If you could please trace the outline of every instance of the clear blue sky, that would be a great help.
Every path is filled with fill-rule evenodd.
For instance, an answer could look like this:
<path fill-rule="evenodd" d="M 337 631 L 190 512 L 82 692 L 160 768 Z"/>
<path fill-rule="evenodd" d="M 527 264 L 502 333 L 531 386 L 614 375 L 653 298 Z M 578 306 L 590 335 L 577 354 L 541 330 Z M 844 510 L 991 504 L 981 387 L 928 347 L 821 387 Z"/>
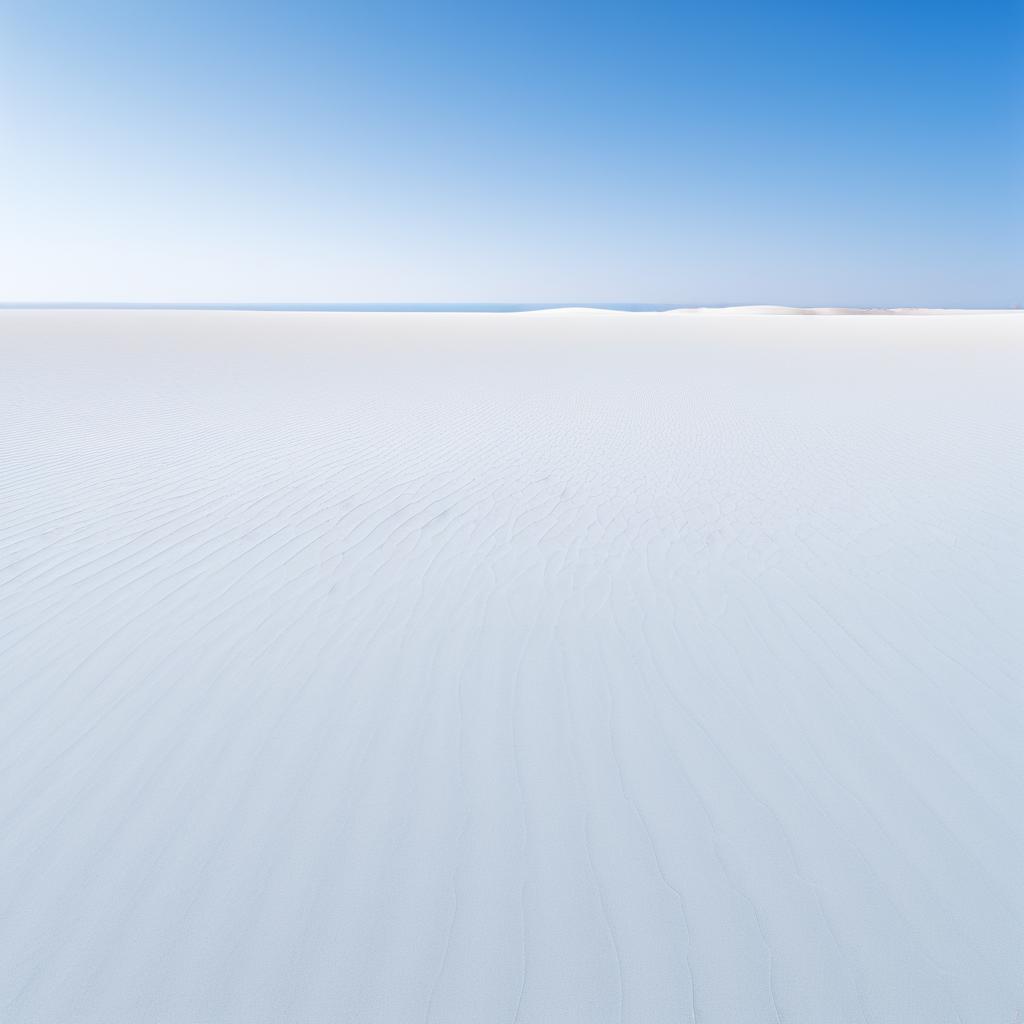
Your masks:
<path fill-rule="evenodd" d="M 1020 0 L 917 2 L 489 3 L 381 3 L 0 2 L 0 300 L 339 302 L 437 301 L 996 305 L 1024 304 L 1024 17 Z"/>

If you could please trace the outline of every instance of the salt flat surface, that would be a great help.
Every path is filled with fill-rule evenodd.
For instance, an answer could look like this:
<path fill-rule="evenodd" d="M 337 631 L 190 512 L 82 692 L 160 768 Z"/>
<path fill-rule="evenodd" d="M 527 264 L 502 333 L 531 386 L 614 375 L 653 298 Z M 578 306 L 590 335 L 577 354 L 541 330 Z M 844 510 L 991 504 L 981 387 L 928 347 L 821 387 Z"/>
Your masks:
<path fill-rule="evenodd" d="M 1022 334 L 1019 317 L 686 317 L 6 311 L 0 315 L 0 1013 L 3 1024 L 252 1024 L 256 1022 L 704 1022 L 708 1024 L 1013 1024 L 1024 1016 L 1024 753 L 1021 692 Z"/>

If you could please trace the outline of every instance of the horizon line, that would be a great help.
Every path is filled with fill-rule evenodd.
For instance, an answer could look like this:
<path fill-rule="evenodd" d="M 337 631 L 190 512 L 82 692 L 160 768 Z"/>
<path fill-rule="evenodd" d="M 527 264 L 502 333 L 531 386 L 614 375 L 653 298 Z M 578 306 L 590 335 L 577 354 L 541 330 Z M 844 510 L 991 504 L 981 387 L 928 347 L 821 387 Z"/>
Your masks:
<path fill-rule="evenodd" d="M 1021 304 L 1011 307 L 969 306 L 850 306 L 834 305 L 800 306 L 766 303 L 686 304 L 680 303 L 612 302 L 603 303 L 583 302 L 530 303 L 498 302 L 152 302 L 54 300 L 50 301 L 0 301 L 0 310 L 153 310 L 267 312 L 391 312 L 397 313 L 466 312 L 492 313 L 507 312 L 540 312 L 578 309 L 605 312 L 658 312 L 716 310 L 770 310 L 812 313 L 817 312 L 878 314 L 922 311 L 1021 312 Z"/>

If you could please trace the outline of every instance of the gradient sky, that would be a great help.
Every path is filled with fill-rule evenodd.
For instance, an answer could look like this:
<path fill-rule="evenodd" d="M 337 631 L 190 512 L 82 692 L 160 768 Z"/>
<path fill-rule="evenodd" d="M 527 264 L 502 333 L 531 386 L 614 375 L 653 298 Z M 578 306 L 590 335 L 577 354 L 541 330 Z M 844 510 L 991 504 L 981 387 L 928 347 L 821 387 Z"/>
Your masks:
<path fill-rule="evenodd" d="M 600 302 L 1010 306 L 1024 302 L 1024 21 L 1021 0 L 938 3 L 896 2 L 512 3 L 193 3 L 0 1 L 0 301 L 349 302 Z"/>

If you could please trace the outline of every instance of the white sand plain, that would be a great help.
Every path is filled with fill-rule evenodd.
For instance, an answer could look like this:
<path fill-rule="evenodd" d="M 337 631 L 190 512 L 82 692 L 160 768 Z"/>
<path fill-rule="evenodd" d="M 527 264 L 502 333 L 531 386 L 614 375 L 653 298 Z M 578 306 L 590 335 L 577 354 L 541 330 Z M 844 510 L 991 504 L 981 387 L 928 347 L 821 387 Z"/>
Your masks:
<path fill-rule="evenodd" d="M 1016 316 L 849 317 L 4 311 L 0 317 L 0 1013 L 3 1024 L 331 1024 L 338 1022 L 736 1024 L 1013 1024 L 1024 1016 L 1024 759 L 1021 658 L 1024 320 Z"/>

